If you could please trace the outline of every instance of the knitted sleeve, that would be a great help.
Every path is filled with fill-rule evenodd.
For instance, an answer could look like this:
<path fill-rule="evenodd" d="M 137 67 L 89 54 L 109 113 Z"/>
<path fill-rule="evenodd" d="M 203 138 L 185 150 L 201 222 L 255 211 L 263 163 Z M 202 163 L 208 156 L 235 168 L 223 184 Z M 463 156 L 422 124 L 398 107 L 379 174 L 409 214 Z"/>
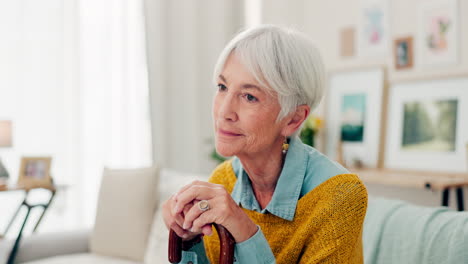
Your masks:
<path fill-rule="evenodd" d="M 351 175 L 354 177 L 346 177 L 347 181 L 342 181 L 343 177 L 338 176 L 352 176 L 348 174 L 336 176 L 328 180 L 328 184 L 324 185 L 333 188 L 327 190 L 323 188 L 314 191 L 320 192 L 320 196 L 319 200 L 311 211 L 316 212 L 312 215 L 320 215 L 320 217 L 312 217 L 308 219 L 308 226 L 315 226 L 314 233 L 310 235 L 306 243 L 305 250 L 301 258 L 300 263 L 363 263 L 362 248 L 362 231 L 367 205 L 367 192 L 365 187 L 356 175 Z"/>

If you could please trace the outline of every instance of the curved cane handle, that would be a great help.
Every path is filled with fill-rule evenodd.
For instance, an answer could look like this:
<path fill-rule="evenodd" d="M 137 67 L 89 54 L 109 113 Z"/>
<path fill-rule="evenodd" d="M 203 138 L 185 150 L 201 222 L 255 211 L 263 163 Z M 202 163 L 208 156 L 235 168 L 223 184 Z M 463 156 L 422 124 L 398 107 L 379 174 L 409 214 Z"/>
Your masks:
<path fill-rule="evenodd" d="M 220 225 L 213 224 L 217 231 L 220 241 L 220 251 L 219 264 L 232 264 L 234 259 L 234 249 L 235 241 L 234 239 L 227 229 Z M 169 236 L 169 241 L 168 256 L 169 262 L 174 263 L 180 263 L 182 256 L 182 240 L 171 228 Z"/>
<path fill-rule="evenodd" d="M 181 261 L 182 255 L 182 240 L 171 228 L 169 235 L 168 254 L 168 258 L 170 263 L 178 263 Z"/>

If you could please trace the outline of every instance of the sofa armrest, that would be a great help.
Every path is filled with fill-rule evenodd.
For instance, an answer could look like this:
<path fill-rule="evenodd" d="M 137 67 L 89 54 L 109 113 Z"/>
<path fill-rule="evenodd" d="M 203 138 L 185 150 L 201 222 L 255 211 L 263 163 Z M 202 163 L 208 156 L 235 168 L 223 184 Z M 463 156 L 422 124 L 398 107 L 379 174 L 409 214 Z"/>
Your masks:
<path fill-rule="evenodd" d="M 84 253 L 89 252 L 89 237 L 91 233 L 91 230 L 80 230 L 78 231 L 71 231 L 52 233 L 37 234 L 22 238 L 21 244 L 17 254 L 15 263 L 21 263 L 40 259 L 54 256 L 71 254 Z"/>

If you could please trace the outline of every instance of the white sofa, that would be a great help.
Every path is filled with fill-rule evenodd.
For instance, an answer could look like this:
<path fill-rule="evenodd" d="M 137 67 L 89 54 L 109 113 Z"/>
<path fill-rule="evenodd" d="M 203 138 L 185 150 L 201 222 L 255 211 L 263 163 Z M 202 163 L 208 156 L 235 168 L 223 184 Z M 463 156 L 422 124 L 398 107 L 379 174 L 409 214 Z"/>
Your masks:
<path fill-rule="evenodd" d="M 168 233 L 161 216 L 159 208 L 161 203 L 167 199 L 182 186 L 194 180 L 207 180 L 209 175 L 199 175 L 187 173 L 182 173 L 167 169 L 159 171 L 150 169 L 138 170 L 105 170 L 103 177 L 99 197 L 95 227 L 91 230 L 81 230 L 70 232 L 48 233 L 40 233 L 23 238 L 16 259 L 15 263 L 42 264 L 71 264 L 78 263 L 101 264 L 130 264 L 143 263 L 148 264 L 167 263 L 167 245 Z M 13 241 L 0 241 L 0 263 L 6 263 Z"/>
<path fill-rule="evenodd" d="M 456 212 L 447 208 L 437 207 L 424 207 L 411 204 L 403 201 L 372 197 L 369 201 L 369 205 L 364 225 L 363 239 L 365 263 L 375 264 L 408 263 L 414 264 L 419 263 L 468 263 L 468 212 Z M 96 252 L 92 245 L 94 230 L 52 234 L 40 234 L 26 238 L 22 243 L 16 263 L 43 264 L 72 264 L 76 263 L 105 264 L 109 263 L 122 264 L 140 263 L 151 264 L 167 263 L 167 245 L 168 233 L 160 215 L 160 211 L 156 209 L 144 248 L 141 255 L 134 258 L 122 257 L 122 251 L 116 254 Z M 207 180 L 204 176 L 188 174 L 167 170 L 163 170 L 159 181 L 158 198 L 159 203 L 166 199 L 183 185 L 195 179 Z"/>

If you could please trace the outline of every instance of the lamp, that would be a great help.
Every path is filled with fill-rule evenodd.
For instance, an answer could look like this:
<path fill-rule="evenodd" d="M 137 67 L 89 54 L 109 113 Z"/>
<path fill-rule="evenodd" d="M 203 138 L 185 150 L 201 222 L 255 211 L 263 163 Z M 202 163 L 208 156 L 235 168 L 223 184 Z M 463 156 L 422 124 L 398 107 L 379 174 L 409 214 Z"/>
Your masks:
<path fill-rule="evenodd" d="M 7 148 L 12 147 L 12 122 L 8 120 L 0 120 L 0 148 Z M 0 160 L 0 181 L 8 179 L 9 175 L 6 169 Z"/>

